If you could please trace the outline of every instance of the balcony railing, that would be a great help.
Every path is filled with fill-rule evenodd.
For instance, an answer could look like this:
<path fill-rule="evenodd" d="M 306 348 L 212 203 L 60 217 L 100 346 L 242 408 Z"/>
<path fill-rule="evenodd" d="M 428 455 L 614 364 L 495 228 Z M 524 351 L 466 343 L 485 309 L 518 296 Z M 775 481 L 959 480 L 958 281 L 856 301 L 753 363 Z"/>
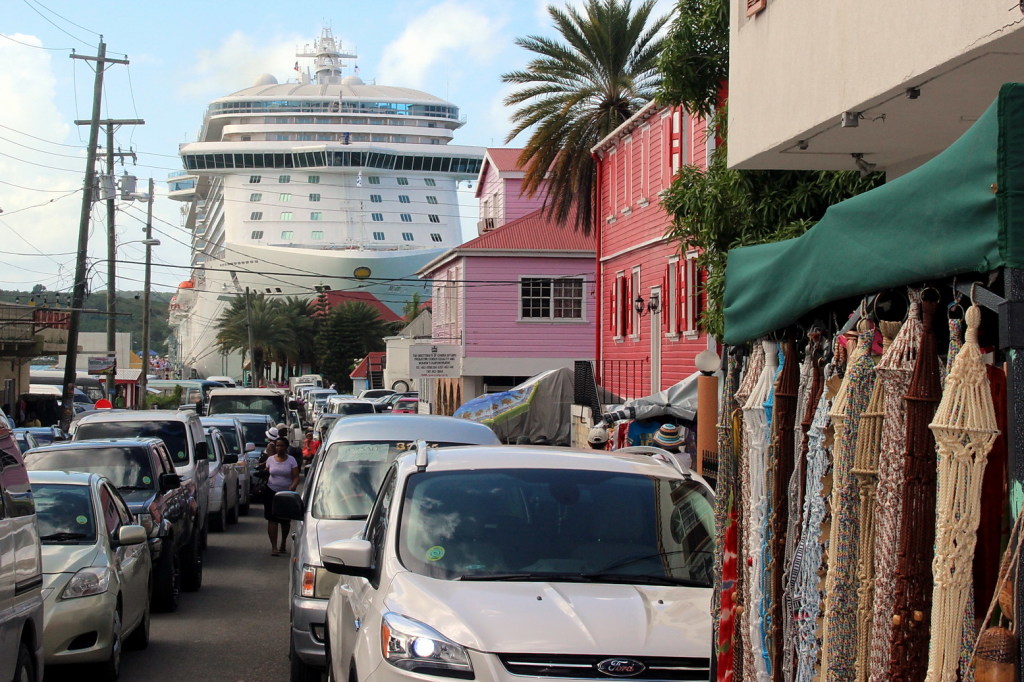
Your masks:
<path fill-rule="evenodd" d="M 650 394 L 650 363 L 646 360 L 602 360 L 600 366 L 600 375 L 597 381 L 602 387 L 624 399 L 630 399 L 642 397 Z"/>

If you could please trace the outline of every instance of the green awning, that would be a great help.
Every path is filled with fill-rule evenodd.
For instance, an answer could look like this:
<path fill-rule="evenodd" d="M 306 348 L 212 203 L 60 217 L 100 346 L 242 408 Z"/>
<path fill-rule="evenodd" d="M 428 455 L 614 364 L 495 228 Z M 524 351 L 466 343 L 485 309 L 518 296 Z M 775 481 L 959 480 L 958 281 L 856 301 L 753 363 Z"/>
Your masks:
<path fill-rule="evenodd" d="M 832 206 L 814 227 L 798 238 L 775 243 L 732 249 L 728 255 L 725 296 L 725 344 L 737 344 L 792 324 L 811 311 L 833 301 L 878 292 L 883 289 L 970 272 L 984 272 L 1002 266 L 1024 268 L 1024 84 L 1012 83 L 1003 85 L 997 99 L 970 129 L 941 154 L 913 171 L 882 186 Z"/>

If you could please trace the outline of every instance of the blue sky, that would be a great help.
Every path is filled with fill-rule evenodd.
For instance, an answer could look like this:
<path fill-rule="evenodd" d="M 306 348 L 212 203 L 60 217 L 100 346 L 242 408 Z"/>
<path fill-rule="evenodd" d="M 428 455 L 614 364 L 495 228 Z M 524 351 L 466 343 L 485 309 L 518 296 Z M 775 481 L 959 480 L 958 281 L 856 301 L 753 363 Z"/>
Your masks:
<path fill-rule="evenodd" d="M 73 123 L 90 115 L 94 75 L 89 62 L 69 58 L 72 48 L 80 55 L 95 55 L 101 33 L 110 56 L 129 59 L 129 66 L 109 65 L 105 74 L 103 118 L 146 120 L 145 126 L 124 127 L 115 135 L 115 146 L 138 153 L 138 164 L 125 166 L 144 185 L 150 176 L 156 180 L 155 236 L 163 241 L 154 254 L 154 287 L 168 289 L 187 276 L 188 271 L 164 266 L 188 264 L 188 234 L 181 229 L 180 203 L 166 199 L 165 177 L 179 168 L 177 145 L 194 140 L 208 101 L 250 86 L 259 74 L 270 72 L 281 81 L 294 77 L 295 51 L 313 40 L 327 24 L 346 47 L 358 53 L 359 76 L 382 84 L 417 88 L 446 99 L 459 106 L 468 123 L 456 134 L 455 144 L 502 147 L 510 125 L 502 99 L 510 90 L 499 80 L 502 73 L 523 67 L 530 54 L 513 44 L 516 36 L 554 34 L 546 9 L 549 1 L 390 0 L 325 2 L 248 0 L 83 3 L 79 0 L 6 0 L 0 27 L 0 220 L 0 289 L 26 289 L 39 282 L 53 290 L 71 290 L 88 128 Z M 118 289 L 141 289 L 143 246 L 126 242 L 141 239 L 146 206 L 119 204 L 118 224 L 119 257 L 134 262 L 118 266 Z M 105 210 L 97 206 L 89 252 L 96 262 L 90 269 L 91 289 L 105 289 Z M 475 228 L 475 204 L 470 190 L 463 199 L 465 237 Z M 660 0 L 659 11 L 667 12 L 673 3 Z"/>

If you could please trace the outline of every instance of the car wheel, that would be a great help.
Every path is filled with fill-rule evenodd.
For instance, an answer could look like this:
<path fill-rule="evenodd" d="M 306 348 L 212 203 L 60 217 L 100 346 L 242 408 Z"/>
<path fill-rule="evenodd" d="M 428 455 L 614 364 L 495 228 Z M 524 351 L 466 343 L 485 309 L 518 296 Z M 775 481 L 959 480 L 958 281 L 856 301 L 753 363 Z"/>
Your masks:
<path fill-rule="evenodd" d="M 112 639 L 109 658 L 104 662 L 99 664 L 98 676 L 104 680 L 117 680 L 119 676 L 120 670 L 122 646 L 121 631 L 122 623 L 120 610 L 116 609 L 114 615 L 112 627 Z"/>
<path fill-rule="evenodd" d="M 227 519 L 226 508 L 227 501 L 226 496 L 226 490 L 222 494 L 222 501 L 219 511 L 211 513 L 209 519 L 209 525 L 211 530 L 215 532 L 223 532 L 225 529 Z"/>
<path fill-rule="evenodd" d="M 184 590 L 192 592 L 197 591 L 201 588 L 203 575 L 203 564 L 200 535 L 194 531 L 192 539 L 187 547 L 183 550 L 183 554 L 181 558 L 182 572 L 182 583 Z"/>
<path fill-rule="evenodd" d="M 36 664 L 29 647 L 24 641 L 19 646 L 13 682 L 36 682 L 37 677 L 36 670 Z"/>
<path fill-rule="evenodd" d="M 150 637 L 150 621 L 151 605 L 149 600 L 147 600 L 142 619 L 133 631 L 125 640 L 125 645 L 133 649 L 142 650 L 148 648 Z"/>
<path fill-rule="evenodd" d="M 166 544 L 159 560 L 154 587 L 154 605 L 157 610 L 165 612 L 173 612 L 177 610 L 179 604 L 181 587 L 181 569 L 180 558 L 177 552 L 172 551 L 172 538 L 168 537 L 164 540 Z"/>
<path fill-rule="evenodd" d="M 239 521 L 239 505 L 240 493 L 237 493 L 235 501 L 231 508 L 228 512 L 227 517 L 227 523 L 232 524 L 237 524 Z"/>
<path fill-rule="evenodd" d="M 293 641 L 290 645 L 289 657 L 290 659 L 290 682 L 322 682 L 324 670 L 307 664 L 295 652 Z"/>

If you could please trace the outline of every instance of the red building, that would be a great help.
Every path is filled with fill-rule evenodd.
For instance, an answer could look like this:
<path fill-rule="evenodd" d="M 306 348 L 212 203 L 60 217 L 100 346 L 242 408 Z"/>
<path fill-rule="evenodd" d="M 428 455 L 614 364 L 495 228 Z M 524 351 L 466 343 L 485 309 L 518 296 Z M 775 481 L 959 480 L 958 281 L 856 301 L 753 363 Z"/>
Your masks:
<path fill-rule="evenodd" d="M 705 168 L 712 141 L 707 140 L 705 122 L 677 107 L 667 107 L 651 102 L 592 149 L 598 164 L 597 211 L 599 312 L 596 353 L 597 382 L 624 398 L 641 397 L 675 384 L 695 372 L 694 356 L 715 343 L 698 328 L 697 319 L 702 306 L 694 251 L 681 251 L 680 241 L 665 237 L 672 220 L 660 203 L 660 193 L 668 188 L 677 170 L 687 164 Z"/>

